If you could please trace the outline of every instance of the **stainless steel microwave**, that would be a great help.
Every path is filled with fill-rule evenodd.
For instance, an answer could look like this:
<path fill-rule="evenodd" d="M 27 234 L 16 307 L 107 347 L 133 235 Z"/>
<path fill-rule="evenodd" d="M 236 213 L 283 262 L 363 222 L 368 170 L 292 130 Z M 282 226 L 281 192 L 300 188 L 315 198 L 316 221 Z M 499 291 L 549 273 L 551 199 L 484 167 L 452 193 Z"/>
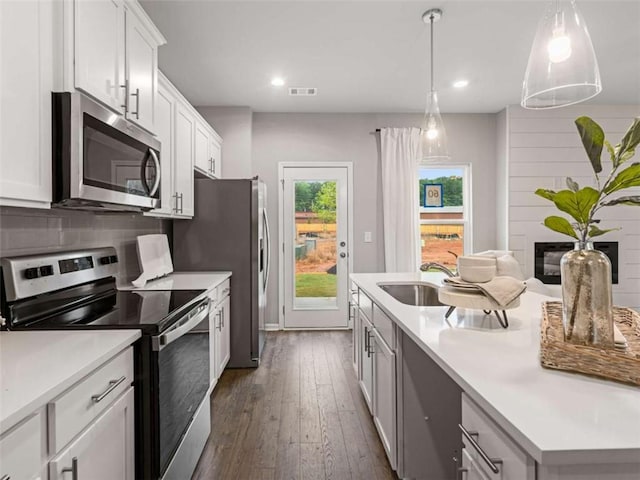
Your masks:
<path fill-rule="evenodd" d="M 53 206 L 95 210 L 144 211 L 160 207 L 160 143 L 155 137 L 80 92 L 52 93 L 53 125 Z"/>

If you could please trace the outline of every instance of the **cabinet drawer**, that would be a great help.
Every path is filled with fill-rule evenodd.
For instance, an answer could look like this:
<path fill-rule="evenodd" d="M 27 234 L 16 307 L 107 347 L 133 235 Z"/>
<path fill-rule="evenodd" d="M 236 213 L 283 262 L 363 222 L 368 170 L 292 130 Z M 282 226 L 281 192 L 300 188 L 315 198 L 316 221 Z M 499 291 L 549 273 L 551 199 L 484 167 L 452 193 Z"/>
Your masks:
<path fill-rule="evenodd" d="M 392 320 L 375 304 L 373 304 L 373 317 L 372 322 L 378 332 L 390 348 L 391 350 L 395 350 L 396 346 L 395 330 L 395 326 Z"/>
<path fill-rule="evenodd" d="M 130 347 L 112 359 L 48 404 L 49 442 L 50 453 L 55 453 L 64 446 L 102 412 L 123 392 L 130 387 L 133 381 L 133 347 Z"/>
<path fill-rule="evenodd" d="M 463 392 L 462 399 L 462 425 L 471 435 L 480 448 L 493 462 L 498 469 L 498 473 L 493 472 L 476 447 L 462 434 L 462 440 L 467 453 L 475 463 L 477 467 L 483 471 L 486 478 L 493 480 L 535 480 L 535 461 L 519 448 L 516 443 Z"/>
<path fill-rule="evenodd" d="M 359 307 L 361 311 L 366 317 L 369 321 L 373 321 L 373 303 L 371 299 L 361 290 L 359 290 L 358 303 Z"/>
<path fill-rule="evenodd" d="M 0 437 L 0 479 L 10 478 L 12 480 L 29 480 L 40 477 L 42 461 L 44 456 L 42 451 L 44 444 L 43 440 L 44 426 L 41 412 L 37 412 Z"/>

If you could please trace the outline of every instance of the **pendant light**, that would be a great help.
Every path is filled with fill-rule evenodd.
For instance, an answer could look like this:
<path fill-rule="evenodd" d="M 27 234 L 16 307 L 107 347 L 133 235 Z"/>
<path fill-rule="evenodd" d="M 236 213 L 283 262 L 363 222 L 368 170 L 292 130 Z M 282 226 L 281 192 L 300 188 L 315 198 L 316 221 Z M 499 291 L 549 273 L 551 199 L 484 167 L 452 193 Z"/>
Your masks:
<path fill-rule="evenodd" d="M 524 79 L 521 106 L 530 109 L 550 109 L 575 104 L 593 97 L 601 92 L 602 88 L 599 70 L 591 39 L 585 22 L 577 7 L 575 0 L 555 0 L 549 2 L 542 18 L 539 23 L 532 47 Z"/>
<path fill-rule="evenodd" d="M 430 88 L 427 97 L 426 108 L 421 130 L 422 161 L 428 161 L 447 160 L 450 158 L 448 153 L 446 133 L 439 109 L 437 93 L 434 87 L 434 43 L 433 39 L 434 23 L 438 21 L 442 16 L 442 10 L 435 8 L 427 11 L 422 16 L 423 22 L 430 24 Z"/>

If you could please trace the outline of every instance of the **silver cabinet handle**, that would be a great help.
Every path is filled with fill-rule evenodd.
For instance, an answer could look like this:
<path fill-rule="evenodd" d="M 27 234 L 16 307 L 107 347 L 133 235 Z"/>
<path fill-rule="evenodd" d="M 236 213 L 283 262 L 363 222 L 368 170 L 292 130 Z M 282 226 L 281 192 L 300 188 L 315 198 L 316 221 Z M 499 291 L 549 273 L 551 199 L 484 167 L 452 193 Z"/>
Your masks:
<path fill-rule="evenodd" d="M 212 174 L 214 174 L 216 169 L 215 167 L 216 163 L 216 162 L 215 158 L 212 158 Z"/>
<path fill-rule="evenodd" d="M 120 85 L 120 88 L 124 88 L 125 90 L 125 103 L 120 106 L 124 109 L 124 114 L 128 113 L 129 101 L 129 80 L 125 80 L 125 81 L 124 85 Z"/>
<path fill-rule="evenodd" d="M 1 480 L 10 480 L 11 476 L 10 478 L 10 475 L 4 474 L 6 475 L 3 475 L 0 479 Z"/>
<path fill-rule="evenodd" d="M 365 325 L 364 327 L 364 347 L 367 353 L 367 356 L 370 357 L 369 346 L 368 344 L 369 340 L 368 328 Z"/>
<path fill-rule="evenodd" d="M 498 459 L 491 459 L 475 440 L 473 437 L 475 435 L 479 435 L 475 432 L 471 432 L 467 431 L 463 425 L 459 424 L 459 428 L 464 436 L 478 453 L 482 459 L 487 465 L 493 473 L 498 474 L 500 470 L 496 464 L 502 464 L 502 460 Z"/>
<path fill-rule="evenodd" d="M 369 331 L 368 333 L 369 337 L 370 335 L 368 345 L 369 343 L 369 354 L 374 354 L 375 352 L 373 345 L 371 341 L 371 337 L 374 336 L 372 331 Z"/>
<path fill-rule="evenodd" d="M 100 394 L 94 395 L 93 394 L 91 398 L 94 403 L 98 403 L 101 401 L 119 385 L 126 380 L 126 376 L 123 376 L 116 380 L 110 380 L 108 388 L 104 392 Z"/>
<path fill-rule="evenodd" d="M 135 93 L 132 93 L 129 95 L 137 97 L 136 98 L 136 110 L 133 112 L 131 112 L 131 115 L 135 115 L 137 120 L 138 118 L 139 120 L 139 107 L 140 93 L 139 88 L 136 88 L 136 89 Z"/>
<path fill-rule="evenodd" d="M 218 330 L 221 331 L 222 329 L 222 313 L 220 310 L 217 312 L 218 322 Z"/>
<path fill-rule="evenodd" d="M 183 210 L 183 193 L 180 193 L 179 197 L 180 199 L 180 212 L 181 214 L 184 213 Z"/>
<path fill-rule="evenodd" d="M 77 457 L 73 457 L 72 460 L 72 465 L 70 468 L 68 467 L 62 469 L 61 472 L 62 474 L 70 472 L 72 475 L 72 480 L 78 480 L 78 461 Z"/>

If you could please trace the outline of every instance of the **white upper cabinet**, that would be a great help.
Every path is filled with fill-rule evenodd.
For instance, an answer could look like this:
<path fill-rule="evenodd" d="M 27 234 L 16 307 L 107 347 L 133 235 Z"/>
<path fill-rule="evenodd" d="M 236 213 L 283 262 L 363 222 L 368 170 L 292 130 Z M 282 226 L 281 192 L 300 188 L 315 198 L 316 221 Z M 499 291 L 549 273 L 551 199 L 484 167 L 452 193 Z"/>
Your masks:
<path fill-rule="evenodd" d="M 221 178 L 221 139 L 217 132 L 203 120 L 199 119 L 196 126 L 196 136 L 195 143 L 196 153 L 194 169 L 204 175 L 214 178 Z"/>
<path fill-rule="evenodd" d="M 175 211 L 175 216 L 182 217 L 192 217 L 194 212 L 193 189 L 193 171 L 195 148 L 195 139 L 196 121 L 190 108 L 179 100 L 176 105 L 175 130 L 175 151 L 174 170 L 175 200 L 176 204 Z"/>
<path fill-rule="evenodd" d="M 63 73 L 64 77 L 64 90 L 80 89 L 150 132 L 155 133 L 155 97 L 157 89 L 157 48 L 167 42 L 135 0 L 68 0 L 63 3 L 63 24 L 71 26 L 64 31 Z"/>
<path fill-rule="evenodd" d="M 173 177 L 173 158 L 175 114 L 175 97 L 168 86 L 165 86 L 162 81 L 159 81 L 155 107 L 156 111 L 156 130 L 158 139 L 161 143 L 160 159 L 161 169 L 161 183 L 160 187 L 161 201 L 161 207 L 150 212 L 149 215 L 168 216 L 173 214 L 175 206 L 174 201 L 174 195 L 175 191 Z"/>
<path fill-rule="evenodd" d="M 51 168 L 51 92 L 54 88 L 54 34 L 54 2 L 44 1 L 0 1 L 0 205 L 45 208 L 49 208 L 52 194 Z"/>
<path fill-rule="evenodd" d="M 127 11 L 125 19 L 126 29 L 126 84 L 128 92 L 127 118 L 150 131 L 154 131 L 155 109 L 154 101 L 157 88 L 157 42 L 149 32 L 148 28 L 138 17 L 134 12 Z"/>
<path fill-rule="evenodd" d="M 75 87 L 91 95 L 106 105 L 117 111 L 122 111 L 125 100 L 125 29 L 124 0 L 114 0 L 84 1 L 80 0 L 73 3 L 74 34 L 73 38 L 75 73 Z"/>

